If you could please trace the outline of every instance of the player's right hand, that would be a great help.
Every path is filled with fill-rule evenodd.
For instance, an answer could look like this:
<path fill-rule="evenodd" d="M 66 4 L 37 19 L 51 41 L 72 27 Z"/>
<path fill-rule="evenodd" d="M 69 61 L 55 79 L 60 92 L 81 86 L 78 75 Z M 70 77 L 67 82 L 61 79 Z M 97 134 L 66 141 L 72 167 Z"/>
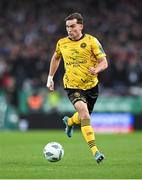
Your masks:
<path fill-rule="evenodd" d="M 49 75 L 47 80 L 47 84 L 46 85 L 49 90 L 52 91 L 54 90 L 54 85 L 53 76 L 51 76 Z"/>

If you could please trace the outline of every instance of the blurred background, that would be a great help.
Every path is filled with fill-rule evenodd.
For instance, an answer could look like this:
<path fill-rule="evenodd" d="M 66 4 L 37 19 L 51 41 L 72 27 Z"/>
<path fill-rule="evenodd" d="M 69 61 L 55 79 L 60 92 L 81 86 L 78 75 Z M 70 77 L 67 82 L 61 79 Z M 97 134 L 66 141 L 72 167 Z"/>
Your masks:
<path fill-rule="evenodd" d="M 84 32 L 92 35 L 98 38 L 106 52 L 109 63 L 109 69 L 99 75 L 100 83 L 100 97 L 99 97 L 92 114 L 92 125 L 97 132 L 118 132 L 127 133 L 136 130 L 142 130 L 142 0 L 100 0 L 78 0 L 74 1 L 64 0 L 60 1 L 56 0 L 1 0 L 0 3 L 0 130 L 18 130 L 25 131 L 29 129 L 49 129 L 64 128 L 61 118 L 65 115 L 70 115 L 74 112 L 74 108 L 67 98 L 66 93 L 63 89 L 62 78 L 64 72 L 63 63 L 61 63 L 55 77 L 55 84 L 56 92 L 49 93 L 46 87 L 46 83 L 49 67 L 51 57 L 55 48 L 56 43 L 59 38 L 66 36 L 65 25 L 65 17 L 74 12 L 78 12 L 82 14 L 84 18 Z"/>

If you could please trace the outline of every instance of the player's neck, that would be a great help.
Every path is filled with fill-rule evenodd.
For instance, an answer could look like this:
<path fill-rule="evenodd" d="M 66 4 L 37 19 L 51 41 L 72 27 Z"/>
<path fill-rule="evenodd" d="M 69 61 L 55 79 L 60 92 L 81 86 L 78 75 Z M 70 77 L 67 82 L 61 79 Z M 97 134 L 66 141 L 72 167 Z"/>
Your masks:
<path fill-rule="evenodd" d="M 74 40 L 80 40 L 83 34 L 82 33 L 80 34 L 76 37 L 75 38 Z"/>

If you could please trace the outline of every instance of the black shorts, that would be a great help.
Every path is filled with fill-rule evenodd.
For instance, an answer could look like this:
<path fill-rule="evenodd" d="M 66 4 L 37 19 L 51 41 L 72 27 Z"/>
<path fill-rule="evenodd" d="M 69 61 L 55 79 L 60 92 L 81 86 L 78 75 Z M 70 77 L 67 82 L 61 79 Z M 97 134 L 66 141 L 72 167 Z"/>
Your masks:
<path fill-rule="evenodd" d="M 69 98 L 73 105 L 78 101 L 80 101 L 80 100 L 86 103 L 87 103 L 88 109 L 90 114 L 92 113 L 93 109 L 94 106 L 98 97 L 99 90 L 98 89 L 98 85 L 92 88 L 87 90 L 75 89 L 68 89 L 70 88 L 65 89 L 67 92 Z"/>

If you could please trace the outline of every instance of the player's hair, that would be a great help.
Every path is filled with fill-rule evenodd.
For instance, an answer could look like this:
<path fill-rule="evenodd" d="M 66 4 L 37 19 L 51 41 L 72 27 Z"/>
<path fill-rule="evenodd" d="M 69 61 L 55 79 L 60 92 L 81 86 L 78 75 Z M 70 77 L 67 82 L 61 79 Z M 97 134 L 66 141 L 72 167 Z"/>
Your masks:
<path fill-rule="evenodd" d="M 81 14 L 79 13 L 73 13 L 71 14 L 65 18 L 65 21 L 75 19 L 77 19 L 77 23 L 79 24 L 83 24 L 83 18 Z"/>

